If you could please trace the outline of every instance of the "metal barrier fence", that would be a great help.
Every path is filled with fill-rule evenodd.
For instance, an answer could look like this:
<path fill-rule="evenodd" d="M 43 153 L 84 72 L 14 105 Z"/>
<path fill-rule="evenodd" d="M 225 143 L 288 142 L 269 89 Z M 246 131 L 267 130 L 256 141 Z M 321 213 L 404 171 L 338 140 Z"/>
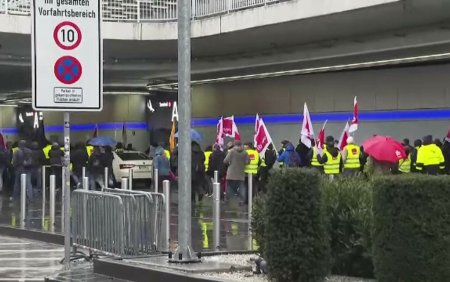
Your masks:
<path fill-rule="evenodd" d="M 125 233 L 126 231 L 125 241 L 127 246 L 125 250 L 127 255 L 137 255 L 154 253 L 159 250 L 159 245 L 157 240 L 161 231 L 161 230 L 154 227 L 159 223 L 156 220 L 158 216 L 155 216 L 157 202 L 156 203 L 151 193 L 145 192 L 106 188 L 104 192 L 115 195 L 120 196 L 124 204 L 126 221 L 125 224 Z"/>
<path fill-rule="evenodd" d="M 134 22 L 157 21 L 173 21 L 177 19 L 177 0 L 102 0 L 103 21 L 122 22 Z M 219 14 L 227 13 L 239 10 L 252 8 L 274 3 L 293 0 L 192 0 L 192 18 L 198 18 L 212 16 Z M 4 13 L 16 15 L 30 15 L 31 9 L 31 0 L 0 0 L 0 13 Z"/>
<path fill-rule="evenodd" d="M 125 255 L 125 231 L 124 226 L 126 221 L 124 204 L 121 197 L 117 195 L 98 192 L 81 190 L 80 189 L 72 192 L 72 238 L 74 246 L 86 248 L 108 254 L 123 256 Z"/>
<path fill-rule="evenodd" d="M 79 190 L 74 191 L 72 197 L 72 237 L 75 246 L 118 256 L 136 256 L 150 254 L 167 250 L 167 244 L 168 240 L 163 229 L 165 198 L 163 194 L 107 188 L 103 192 Z"/>

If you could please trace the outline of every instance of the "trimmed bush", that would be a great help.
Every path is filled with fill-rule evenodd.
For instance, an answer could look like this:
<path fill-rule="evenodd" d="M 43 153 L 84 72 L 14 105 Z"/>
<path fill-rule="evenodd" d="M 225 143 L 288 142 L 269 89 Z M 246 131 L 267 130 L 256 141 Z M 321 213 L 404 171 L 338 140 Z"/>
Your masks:
<path fill-rule="evenodd" d="M 252 218 L 252 223 L 251 221 L 253 239 L 257 242 L 258 250 L 263 257 L 264 255 L 264 230 L 266 221 L 265 210 L 265 205 L 266 205 L 265 201 L 266 197 L 264 195 L 256 198 L 253 203 Z"/>
<path fill-rule="evenodd" d="M 330 238 L 332 265 L 332 273 L 339 275 L 353 276 L 369 278 L 373 278 L 373 266 L 371 253 L 372 247 L 371 233 L 372 229 L 372 184 L 366 180 L 361 178 L 342 178 L 331 182 L 327 179 L 322 179 L 321 186 L 328 224 L 328 231 Z"/>
<path fill-rule="evenodd" d="M 450 277 L 450 179 L 447 175 L 442 177 L 418 175 L 386 177 L 374 180 L 373 210 L 374 214 L 374 263 L 376 276 L 379 281 L 406 281 L 410 282 L 435 281 L 448 281 Z"/>
<path fill-rule="evenodd" d="M 291 169 L 283 169 L 273 174 L 269 181 L 265 208 L 264 246 L 264 254 L 269 266 L 269 274 L 271 279 L 282 282 L 287 281 L 291 282 L 300 281 L 323 281 L 329 270 L 329 240 L 327 236 L 324 213 L 319 186 L 320 182 L 320 177 L 317 172 L 311 170 Z"/>

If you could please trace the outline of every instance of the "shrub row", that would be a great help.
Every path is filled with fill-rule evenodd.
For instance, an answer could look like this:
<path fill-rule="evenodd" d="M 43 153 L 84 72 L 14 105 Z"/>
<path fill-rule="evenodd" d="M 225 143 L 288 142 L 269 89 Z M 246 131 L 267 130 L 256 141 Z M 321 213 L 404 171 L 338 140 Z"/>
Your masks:
<path fill-rule="evenodd" d="M 375 180 L 374 185 L 374 195 L 373 199 L 374 221 L 373 237 L 374 243 L 374 262 L 377 281 L 406 281 L 410 282 L 421 281 L 448 281 L 450 277 L 450 180 L 448 176 L 435 177 L 437 176 L 411 175 L 400 177 L 388 177 Z"/>
<path fill-rule="evenodd" d="M 277 281 L 319 281 L 327 272 L 330 266 L 334 274 L 372 278 L 374 274 L 379 281 L 447 281 L 450 276 L 450 191 L 450 178 L 419 175 L 410 175 L 379 178 L 372 182 L 356 178 L 339 180 L 331 182 L 322 179 L 312 171 L 298 170 L 279 171 L 271 177 L 266 196 L 257 200 L 255 205 L 253 225 L 254 238 L 258 241 L 261 251 L 269 264 L 272 278 Z"/>
<path fill-rule="evenodd" d="M 316 172 L 309 170 L 302 171 L 293 169 L 277 171 L 271 178 L 268 184 L 268 190 L 263 209 L 255 212 L 256 219 L 263 223 L 262 225 L 254 225 L 257 240 L 262 248 L 270 270 L 269 274 L 271 278 L 277 281 L 322 281 L 328 272 L 329 268 L 329 240 L 327 236 L 324 211 L 319 188 L 320 184 L 320 178 Z M 258 203 L 255 207 L 262 207 Z"/>

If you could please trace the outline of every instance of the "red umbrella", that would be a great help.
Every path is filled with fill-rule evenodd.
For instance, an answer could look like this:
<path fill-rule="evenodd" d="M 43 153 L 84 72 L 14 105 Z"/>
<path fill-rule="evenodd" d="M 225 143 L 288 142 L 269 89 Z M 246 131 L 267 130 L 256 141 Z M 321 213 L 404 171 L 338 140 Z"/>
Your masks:
<path fill-rule="evenodd" d="M 364 151 L 366 153 L 374 158 L 379 161 L 384 161 L 392 163 L 397 163 L 399 160 L 407 158 L 405 150 L 402 144 L 396 140 L 391 137 L 387 136 L 375 136 L 370 138 L 363 143 Z"/>

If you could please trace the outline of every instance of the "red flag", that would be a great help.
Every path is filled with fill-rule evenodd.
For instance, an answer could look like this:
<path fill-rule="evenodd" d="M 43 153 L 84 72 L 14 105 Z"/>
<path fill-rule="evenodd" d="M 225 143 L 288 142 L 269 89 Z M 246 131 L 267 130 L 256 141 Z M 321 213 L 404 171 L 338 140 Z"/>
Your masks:
<path fill-rule="evenodd" d="M 262 118 L 260 118 L 258 124 L 259 127 L 257 132 L 256 133 L 254 138 L 255 142 L 255 147 L 258 152 L 263 157 L 268 147 L 271 143 L 273 143 L 272 139 L 268 131 Z"/>
<path fill-rule="evenodd" d="M 235 122 L 234 120 L 234 116 L 229 117 L 223 118 L 222 126 L 223 130 L 223 134 L 224 138 L 226 136 L 234 138 L 236 140 L 240 141 L 240 135 Z"/>
<path fill-rule="evenodd" d="M 342 151 L 347 144 L 347 139 L 349 136 L 349 123 L 347 122 L 345 127 L 342 133 L 338 144 L 338 148 Z"/>
<path fill-rule="evenodd" d="M 353 118 L 351 124 L 349 128 L 349 133 L 351 133 L 355 132 L 358 128 L 358 113 L 359 115 L 358 108 L 357 98 L 355 95 L 354 100 L 354 107 Z"/>
<path fill-rule="evenodd" d="M 314 133 L 312 125 L 311 119 L 308 108 L 306 102 L 304 105 L 303 120 L 301 132 L 301 142 L 307 146 L 309 148 L 311 148 L 311 141 L 310 139 L 314 137 Z"/>
<path fill-rule="evenodd" d="M 99 136 L 99 133 L 98 124 L 96 124 L 95 127 L 93 134 L 93 138 L 95 138 Z"/>
<path fill-rule="evenodd" d="M 232 117 L 233 119 L 233 136 L 235 140 L 240 141 L 241 141 L 240 135 L 236 124 L 234 120 L 234 116 Z"/>
<path fill-rule="evenodd" d="M 260 123 L 260 119 L 259 114 L 256 114 L 255 122 L 254 135 L 254 140 L 255 148 L 257 143 L 256 140 L 256 135 L 259 129 Z"/>
<path fill-rule="evenodd" d="M 327 120 L 326 120 L 321 129 L 319 133 L 318 138 L 316 143 L 316 147 L 319 154 L 321 155 L 323 154 L 323 150 L 325 142 L 325 127 L 327 123 Z"/>
<path fill-rule="evenodd" d="M 224 141 L 223 136 L 224 138 L 223 123 L 223 117 L 221 117 L 217 125 L 216 142 L 218 144 L 221 146 L 225 145 L 224 144 Z"/>

